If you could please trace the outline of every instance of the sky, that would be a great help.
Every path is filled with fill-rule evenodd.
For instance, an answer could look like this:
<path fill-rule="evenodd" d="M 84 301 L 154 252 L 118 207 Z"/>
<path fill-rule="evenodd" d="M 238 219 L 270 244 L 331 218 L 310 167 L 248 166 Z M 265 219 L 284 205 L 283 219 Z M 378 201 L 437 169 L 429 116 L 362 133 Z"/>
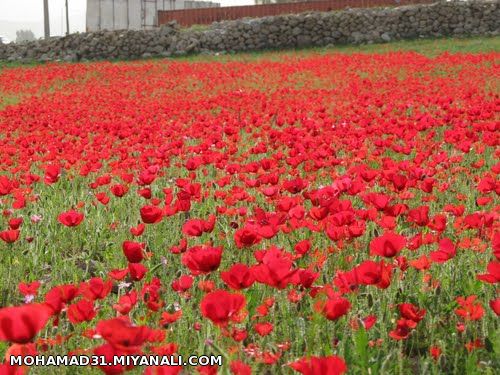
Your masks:
<path fill-rule="evenodd" d="M 17 30 L 24 29 L 28 29 L 32 30 L 37 38 L 43 36 L 43 0 L 0 0 L 0 35 L 5 36 L 11 40 L 15 40 Z M 63 35 L 65 31 L 65 21 L 64 8 L 65 0 L 49 0 L 50 26 L 52 36 Z M 69 10 L 70 32 L 85 31 L 86 15 L 86 6 L 87 0 L 69 0 Z M 253 4 L 253 0 L 218 0 L 222 6 L 241 5 Z"/>

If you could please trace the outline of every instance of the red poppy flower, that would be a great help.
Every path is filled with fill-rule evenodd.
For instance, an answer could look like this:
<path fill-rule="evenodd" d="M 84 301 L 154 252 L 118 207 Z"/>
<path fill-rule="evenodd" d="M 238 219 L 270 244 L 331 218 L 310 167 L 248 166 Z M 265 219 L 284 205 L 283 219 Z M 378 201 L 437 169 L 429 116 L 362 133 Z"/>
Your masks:
<path fill-rule="evenodd" d="M 145 229 L 145 225 L 142 223 L 141 223 L 136 226 L 137 227 L 132 227 L 130 228 L 130 232 L 132 235 L 137 237 L 138 236 L 142 235 Z"/>
<path fill-rule="evenodd" d="M 189 249 L 183 254 L 182 259 L 182 263 L 189 268 L 194 275 L 202 273 L 207 273 L 211 272 L 215 270 L 219 267 L 221 261 L 222 253 L 222 247 L 197 246 Z"/>
<path fill-rule="evenodd" d="M 249 267 L 241 263 L 237 263 L 232 266 L 228 271 L 221 272 L 220 277 L 229 287 L 233 289 L 238 290 L 244 289 L 250 287 L 254 283 L 255 279 Z"/>
<path fill-rule="evenodd" d="M 500 282 L 500 262 L 496 261 L 490 261 L 487 267 L 488 274 L 483 274 L 477 275 L 477 279 L 492 284 Z"/>
<path fill-rule="evenodd" d="M 243 228 L 236 231 L 234 237 L 236 244 L 238 248 L 249 247 L 258 243 L 262 240 L 258 233 L 254 230 L 250 228 Z"/>
<path fill-rule="evenodd" d="M 404 340 L 408 338 L 412 330 L 416 327 L 416 323 L 412 320 L 408 320 L 403 318 L 397 321 L 397 325 L 395 329 L 389 332 L 389 336 L 394 339 L 397 340 Z"/>
<path fill-rule="evenodd" d="M 221 290 L 217 290 L 206 295 L 202 300 L 200 304 L 200 308 L 203 316 L 211 320 L 215 325 L 226 325 L 230 319 L 240 312 L 244 308 L 246 301 L 244 296 L 240 294 L 234 294 Z"/>
<path fill-rule="evenodd" d="M 113 309 L 115 310 L 122 315 L 127 315 L 137 303 L 137 292 L 133 291 L 131 291 L 131 292 L 121 296 L 120 297 L 117 303 L 113 305 Z"/>
<path fill-rule="evenodd" d="M 427 206 L 420 206 L 420 207 L 413 209 L 408 212 L 408 221 L 416 224 L 419 226 L 426 226 L 429 221 L 428 212 L 429 214 L 429 207 Z"/>
<path fill-rule="evenodd" d="M 45 296 L 45 304 L 52 308 L 54 314 L 57 314 L 62 311 L 66 304 L 70 303 L 76 296 L 78 292 L 78 288 L 71 284 L 65 285 L 60 285 L 49 290 Z"/>
<path fill-rule="evenodd" d="M 0 308 L 0 340 L 20 344 L 25 344 L 33 340 L 36 335 L 43 329 L 52 315 L 52 309 L 44 304 L 28 304 L 20 306 Z"/>
<path fill-rule="evenodd" d="M 1 175 L 0 176 L 0 196 L 4 196 L 10 194 L 11 192 L 14 188 L 14 182 L 10 180 L 7 176 Z"/>
<path fill-rule="evenodd" d="M 370 255 L 378 255 L 386 257 L 393 257 L 397 255 L 404 247 L 406 243 L 405 237 L 392 232 L 388 232 L 379 237 L 373 239 L 370 244 Z"/>
<path fill-rule="evenodd" d="M 378 263 L 371 261 L 365 261 L 362 263 L 353 270 L 355 278 L 360 284 L 371 285 L 375 285 L 380 288 L 384 289 L 388 287 L 390 284 L 392 272 L 392 266 L 388 264 L 387 265 L 382 261 Z"/>
<path fill-rule="evenodd" d="M 50 184 L 52 184 L 58 181 L 61 174 L 61 167 L 58 165 L 50 165 L 45 168 L 45 174 L 44 179 L 45 183 Z"/>
<path fill-rule="evenodd" d="M 348 299 L 336 296 L 327 300 L 322 309 L 322 313 L 327 319 L 331 320 L 335 320 L 347 314 L 350 309 L 351 305 Z"/>
<path fill-rule="evenodd" d="M 58 217 L 58 221 L 62 224 L 66 226 L 71 227 L 77 226 L 82 222 L 84 218 L 84 214 L 78 212 L 74 210 L 72 210 L 65 212 L 61 213 Z"/>
<path fill-rule="evenodd" d="M 333 356 L 319 357 L 305 357 L 288 365 L 296 371 L 304 375 L 339 375 L 344 373 L 347 371 L 347 367 L 343 359 L 337 356 L 331 355 Z"/>
<path fill-rule="evenodd" d="M 111 186 L 110 189 L 113 195 L 117 197 L 123 197 L 128 191 L 128 187 L 125 186 L 121 184 L 118 184 Z"/>
<path fill-rule="evenodd" d="M 362 320 L 364 328 L 368 331 L 369 330 L 374 326 L 377 321 L 377 317 L 374 315 L 370 315 L 362 319 Z"/>
<path fill-rule="evenodd" d="M 145 326 L 134 326 L 127 317 L 123 317 L 100 321 L 97 325 L 96 329 L 98 334 L 112 346 L 117 350 L 132 353 L 139 351 L 142 346 L 147 340 L 151 333 L 151 329 Z"/>
<path fill-rule="evenodd" d="M 150 206 L 143 206 L 140 210 L 141 219 L 142 219 L 144 223 L 149 224 L 154 224 L 158 223 L 162 220 L 163 214 L 163 210 L 158 207 L 148 205 Z"/>
<path fill-rule="evenodd" d="M 430 253 L 431 260 L 435 263 L 443 263 L 453 258 L 456 254 L 456 250 L 455 246 L 452 241 L 447 238 L 443 238 L 443 239 L 439 241 L 439 246 L 438 250 Z"/>
<path fill-rule="evenodd" d="M 128 263 L 128 268 L 130 276 L 133 281 L 141 281 L 147 272 L 147 269 L 143 264 L 139 263 Z"/>
<path fill-rule="evenodd" d="M 256 281 L 280 289 L 284 289 L 289 284 L 293 282 L 298 281 L 297 277 L 298 269 L 293 269 L 293 264 L 291 259 L 283 252 L 276 248 L 271 248 L 270 250 L 266 251 L 262 257 L 261 263 L 252 267 L 252 273 Z"/>
<path fill-rule="evenodd" d="M 97 313 L 94 307 L 94 303 L 86 299 L 82 299 L 76 303 L 69 306 L 67 312 L 69 321 L 74 324 L 79 323 L 86 321 L 91 321 L 95 317 Z"/>
<path fill-rule="evenodd" d="M 405 318 L 406 319 L 411 320 L 417 323 L 421 320 L 422 320 L 426 313 L 426 309 L 420 309 L 416 306 L 410 303 L 403 303 L 398 305 L 401 317 Z"/>
<path fill-rule="evenodd" d="M 473 295 L 465 298 L 463 297 L 457 297 L 456 301 L 461 306 L 455 310 L 455 313 L 466 320 L 480 320 L 484 315 L 484 309 L 480 302 L 476 302 L 477 296 Z"/>
<path fill-rule="evenodd" d="M 87 282 L 81 283 L 79 289 L 80 293 L 92 301 L 98 299 L 104 299 L 108 295 L 111 290 L 112 286 L 112 281 L 105 281 L 99 277 L 94 277 Z"/>
<path fill-rule="evenodd" d="M 162 326 L 174 323 L 175 322 L 182 317 L 182 310 L 178 310 L 173 313 L 165 312 L 162 313 L 160 323 Z"/>
<path fill-rule="evenodd" d="M 172 282 L 171 286 L 174 291 L 179 292 L 184 292 L 191 288 L 193 284 L 193 280 L 194 281 L 192 277 L 188 275 L 185 275 L 181 276 Z"/>
<path fill-rule="evenodd" d="M 108 275 L 111 279 L 119 281 L 123 280 L 127 275 L 129 272 L 128 268 L 124 268 L 126 269 L 114 269 L 110 271 L 109 271 Z"/>
<path fill-rule="evenodd" d="M 494 313 L 498 316 L 500 316 L 500 298 L 496 298 L 495 300 L 491 300 L 489 303 L 490 306 Z"/>
<path fill-rule="evenodd" d="M 204 232 L 204 224 L 203 220 L 197 219 L 193 219 L 189 220 L 185 223 L 184 224 L 182 228 L 182 233 L 189 236 L 201 236 Z"/>
<path fill-rule="evenodd" d="M 230 364 L 230 368 L 231 374 L 236 375 L 250 375 L 252 374 L 251 367 L 248 365 L 242 362 L 237 360 L 233 360 Z"/>
<path fill-rule="evenodd" d="M 122 245 L 123 252 L 127 259 L 129 263 L 140 263 L 144 258 L 144 250 L 145 244 L 131 241 L 125 241 Z"/>
<path fill-rule="evenodd" d="M 442 353 L 442 349 L 436 346 L 431 346 L 429 350 L 429 352 L 433 358 L 433 359 L 437 361 L 438 360 Z"/>
<path fill-rule="evenodd" d="M 294 246 L 294 251 L 299 255 L 304 255 L 310 250 L 311 246 L 311 244 L 309 240 L 305 240 L 301 241 Z"/>
<path fill-rule="evenodd" d="M 19 229 L 19 228 L 23 222 L 23 218 L 22 217 L 20 218 L 11 218 L 8 223 L 9 227 L 14 230 Z"/>
<path fill-rule="evenodd" d="M 40 281 L 35 281 L 31 283 L 25 283 L 21 282 L 18 284 L 18 288 L 20 292 L 24 296 L 36 296 L 38 292 L 38 290 L 41 284 Z"/>
<path fill-rule="evenodd" d="M 10 230 L 5 230 L 0 232 L 0 239 L 9 244 L 13 243 L 18 240 L 20 232 L 20 230 L 16 229 L 8 229 Z"/>
<path fill-rule="evenodd" d="M 114 359 L 115 357 L 129 354 L 116 348 L 109 344 L 104 344 L 93 349 L 93 354 L 100 358 L 104 358 L 105 365 L 101 364 L 100 368 L 105 374 L 110 375 L 114 375 L 123 373 L 126 371 L 127 367 L 115 362 Z"/>

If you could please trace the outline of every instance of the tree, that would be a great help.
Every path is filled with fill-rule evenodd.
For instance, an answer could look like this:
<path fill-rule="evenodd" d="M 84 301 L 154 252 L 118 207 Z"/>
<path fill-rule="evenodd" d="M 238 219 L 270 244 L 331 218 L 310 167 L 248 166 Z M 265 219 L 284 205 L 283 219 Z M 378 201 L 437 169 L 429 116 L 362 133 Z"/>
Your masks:
<path fill-rule="evenodd" d="M 32 41 L 36 40 L 34 33 L 30 30 L 18 30 L 20 31 L 16 31 L 16 43 L 31 41 Z"/>

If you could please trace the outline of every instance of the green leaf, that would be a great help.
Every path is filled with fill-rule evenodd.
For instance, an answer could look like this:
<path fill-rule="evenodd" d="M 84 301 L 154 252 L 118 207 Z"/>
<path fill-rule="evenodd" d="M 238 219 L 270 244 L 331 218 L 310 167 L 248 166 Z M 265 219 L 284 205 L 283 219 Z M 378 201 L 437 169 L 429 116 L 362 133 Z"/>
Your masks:
<path fill-rule="evenodd" d="M 356 333 L 354 337 L 354 341 L 356 353 L 359 365 L 363 371 L 363 373 L 367 373 L 369 365 L 368 364 L 368 336 L 366 331 L 362 326 Z"/>

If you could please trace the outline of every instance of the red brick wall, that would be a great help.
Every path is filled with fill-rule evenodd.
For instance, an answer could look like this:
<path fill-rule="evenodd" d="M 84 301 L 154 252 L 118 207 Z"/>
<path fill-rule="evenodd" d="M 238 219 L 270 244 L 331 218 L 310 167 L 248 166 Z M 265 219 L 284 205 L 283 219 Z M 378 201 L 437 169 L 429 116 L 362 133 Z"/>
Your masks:
<path fill-rule="evenodd" d="M 197 24 L 210 24 L 215 21 L 232 20 L 247 17 L 260 17 L 285 14 L 299 13 L 309 11 L 325 11 L 338 10 L 346 8 L 360 8 L 390 6 L 433 3 L 436 0 L 329 0 L 315 1 L 291 3 L 273 4 L 246 6 L 238 6 L 214 8 L 187 9 L 183 10 L 163 11 L 158 12 L 159 26 L 175 19 L 181 26 L 189 26 Z"/>

